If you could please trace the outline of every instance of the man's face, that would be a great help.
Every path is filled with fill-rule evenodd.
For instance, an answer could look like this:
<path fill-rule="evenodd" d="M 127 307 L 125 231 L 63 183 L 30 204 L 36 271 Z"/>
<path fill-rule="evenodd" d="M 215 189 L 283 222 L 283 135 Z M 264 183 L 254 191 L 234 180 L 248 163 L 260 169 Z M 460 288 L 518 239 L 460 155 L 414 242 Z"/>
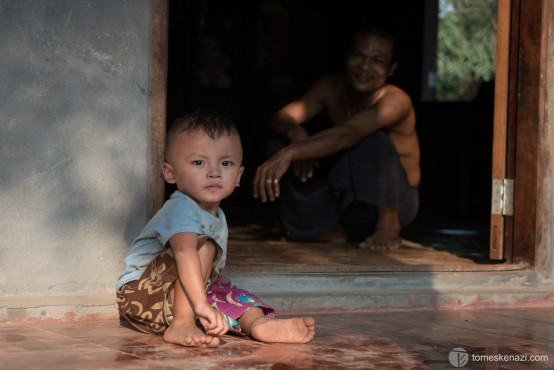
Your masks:
<path fill-rule="evenodd" d="M 200 207 L 209 212 L 214 213 L 221 200 L 229 196 L 240 182 L 240 178 L 244 169 L 241 165 L 242 157 L 242 151 L 239 137 L 236 133 L 224 134 L 214 139 L 211 138 L 201 130 L 190 132 L 181 132 L 176 134 L 169 151 L 167 161 L 164 165 L 163 170 L 165 180 L 170 183 L 176 183 L 178 189 L 185 194 L 195 200 Z"/>
<path fill-rule="evenodd" d="M 346 59 L 346 75 L 347 81 L 351 87 L 358 91 L 371 93 L 383 86 L 386 82 L 388 77 L 392 75 L 397 66 L 397 63 L 391 63 L 393 42 L 388 38 L 383 38 L 370 34 L 357 34 L 355 38 L 353 46 Z"/>

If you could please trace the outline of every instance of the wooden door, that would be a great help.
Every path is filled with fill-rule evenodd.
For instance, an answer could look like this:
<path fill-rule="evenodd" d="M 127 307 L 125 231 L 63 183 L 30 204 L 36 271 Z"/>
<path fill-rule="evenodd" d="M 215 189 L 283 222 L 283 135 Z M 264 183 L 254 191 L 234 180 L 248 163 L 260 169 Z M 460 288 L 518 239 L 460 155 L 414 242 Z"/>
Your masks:
<path fill-rule="evenodd" d="M 508 262 L 534 264 L 538 213 L 537 203 L 544 174 L 539 173 L 541 133 L 550 134 L 544 130 L 546 45 L 548 20 L 552 16 L 548 0 L 498 0 L 497 72 L 496 77 L 492 176 L 493 180 L 493 205 L 491 211 L 491 236 L 490 259 L 504 259 Z M 498 206 L 498 197 L 504 194 L 503 205 L 512 203 L 509 207 Z M 498 188 L 500 183 L 507 185 L 503 188 Z M 509 194 L 510 186 L 514 191 Z"/>
<path fill-rule="evenodd" d="M 510 207 L 510 187 L 512 179 L 507 178 L 507 146 L 509 93 L 510 51 L 510 38 L 511 4 L 510 0 L 498 0 L 497 25 L 497 42 L 495 87 L 493 139 L 492 186 L 490 248 L 490 258 L 496 260 L 504 259 L 506 216 L 511 216 Z"/>

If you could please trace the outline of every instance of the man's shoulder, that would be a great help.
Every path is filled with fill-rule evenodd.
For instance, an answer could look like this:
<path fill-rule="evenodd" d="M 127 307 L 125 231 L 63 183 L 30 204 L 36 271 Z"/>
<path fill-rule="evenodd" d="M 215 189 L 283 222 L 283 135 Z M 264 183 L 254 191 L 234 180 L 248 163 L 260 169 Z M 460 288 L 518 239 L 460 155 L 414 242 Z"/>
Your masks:
<path fill-rule="evenodd" d="M 388 94 L 397 94 L 409 97 L 409 96 L 406 91 L 405 91 L 401 88 L 395 85 L 391 84 L 386 84 L 384 87 L 385 93 Z"/>
<path fill-rule="evenodd" d="M 318 79 L 312 86 L 309 91 L 308 96 L 316 97 L 323 102 L 327 102 L 335 100 L 337 95 L 339 94 L 345 81 L 343 75 L 339 74 L 328 74 Z"/>
<path fill-rule="evenodd" d="M 345 78 L 343 74 L 328 74 L 318 79 L 314 84 L 314 86 L 318 86 L 324 88 L 331 88 L 335 89 L 338 87 L 343 85 L 345 81 Z"/>
<path fill-rule="evenodd" d="M 401 102 L 410 106 L 412 106 L 411 98 L 406 91 L 397 86 L 391 84 L 387 84 L 383 90 L 383 94 L 381 98 L 386 98 L 379 100 L 389 101 L 393 100 L 397 102 Z"/>

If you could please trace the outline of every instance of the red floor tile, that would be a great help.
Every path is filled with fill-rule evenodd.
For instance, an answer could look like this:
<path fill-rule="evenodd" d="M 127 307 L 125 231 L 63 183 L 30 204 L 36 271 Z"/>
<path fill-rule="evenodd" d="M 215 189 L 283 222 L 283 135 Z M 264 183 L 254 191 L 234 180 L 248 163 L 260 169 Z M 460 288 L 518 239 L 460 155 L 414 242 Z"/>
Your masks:
<path fill-rule="evenodd" d="M 553 369 L 554 357 L 554 308 L 514 309 L 467 311 L 437 311 L 323 314 L 314 316 L 317 321 L 316 336 L 312 342 L 302 345 L 280 344 L 267 344 L 236 336 L 225 335 L 219 347 L 208 349 L 186 348 L 165 343 L 161 336 L 143 334 L 123 326 L 117 321 L 32 325 L 0 325 L 0 369 L 9 369 L 238 369 L 453 369 L 448 357 L 452 349 L 460 347 L 468 351 L 469 361 L 465 368 L 534 369 Z M 474 362 L 471 357 L 485 355 L 549 356 L 548 360 L 534 362 L 526 361 Z"/>

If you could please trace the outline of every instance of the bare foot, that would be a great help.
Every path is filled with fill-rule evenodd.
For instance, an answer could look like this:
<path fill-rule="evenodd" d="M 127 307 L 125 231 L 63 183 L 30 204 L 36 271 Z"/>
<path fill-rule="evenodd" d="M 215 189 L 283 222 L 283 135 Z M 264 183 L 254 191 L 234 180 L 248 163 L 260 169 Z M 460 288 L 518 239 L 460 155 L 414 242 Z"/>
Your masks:
<path fill-rule="evenodd" d="M 378 250 L 394 250 L 398 249 L 401 245 L 401 239 L 398 230 L 394 229 L 377 229 L 374 234 L 370 236 L 364 241 L 358 244 L 359 248 L 363 249 Z"/>
<path fill-rule="evenodd" d="M 193 323 L 185 323 L 177 325 L 173 321 L 170 327 L 164 332 L 164 340 L 169 343 L 177 344 L 183 346 L 206 347 L 214 347 L 220 344 L 219 338 L 207 335 Z"/>
<path fill-rule="evenodd" d="M 273 319 L 259 318 L 253 323 L 251 331 L 252 337 L 263 342 L 284 343 L 306 343 L 312 340 L 315 334 L 315 320 L 311 317 L 299 317 L 301 318 L 281 319 Z"/>

